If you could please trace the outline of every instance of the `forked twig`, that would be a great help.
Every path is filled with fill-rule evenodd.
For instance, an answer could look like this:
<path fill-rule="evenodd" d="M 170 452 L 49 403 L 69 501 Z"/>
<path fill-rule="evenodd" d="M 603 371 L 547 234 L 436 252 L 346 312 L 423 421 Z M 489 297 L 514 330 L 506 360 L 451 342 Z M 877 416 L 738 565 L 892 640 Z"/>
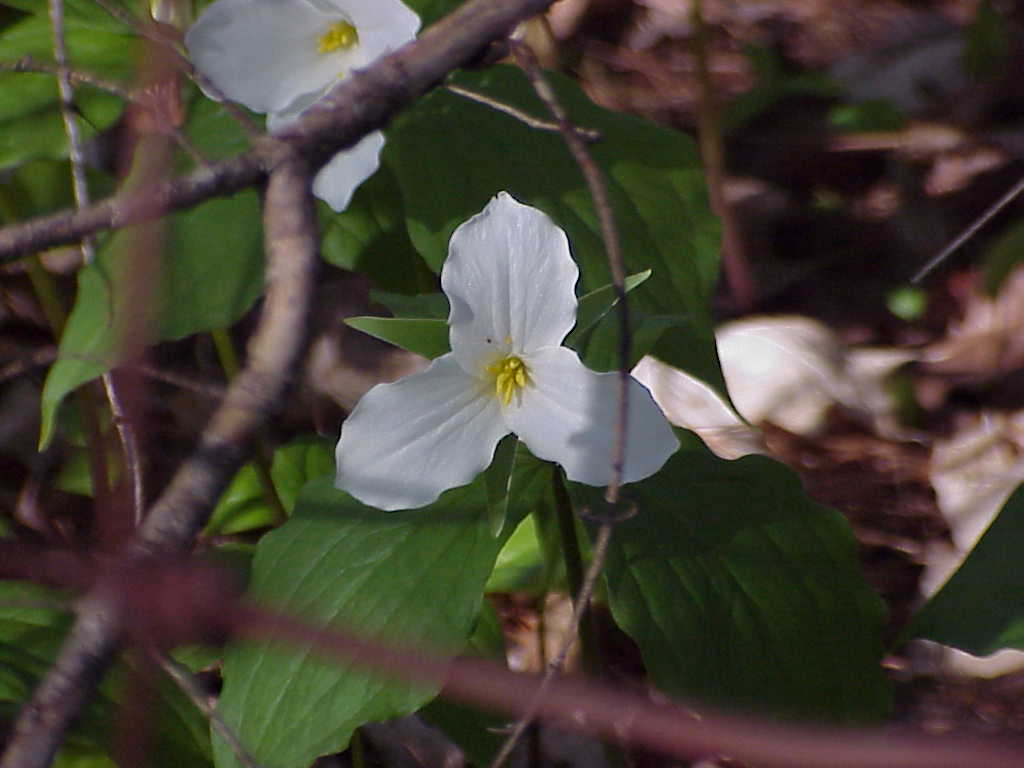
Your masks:
<path fill-rule="evenodd" d="M 512 105 L 493 98 L 489 96 L 453 83 L 448 83 L 444 86 L 449 92 L 488 107 L 513 118 L 531 128 L 538 130 L 552 132 L 559 132 L 563 129 L 558 124 L 537 118 L 523 111 Z M 573 130 L 588 142 L 596 142 L 602 138 L 600 131 L 588 128 L 573 126 Z"/>

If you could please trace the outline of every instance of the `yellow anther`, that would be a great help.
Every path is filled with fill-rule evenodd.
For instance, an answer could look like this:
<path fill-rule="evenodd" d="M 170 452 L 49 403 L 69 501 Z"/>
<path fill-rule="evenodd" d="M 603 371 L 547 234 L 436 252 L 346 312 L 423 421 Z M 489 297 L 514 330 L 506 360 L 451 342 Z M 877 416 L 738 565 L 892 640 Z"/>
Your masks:
<path fill-rule="evenodd" d="M 495 376 L 495 391 L 500 400 L 507 405 L 511 402 L 514 395 L 521 389 L 530 383 L 529 372 L 527 366 L 519 357 L 510 356 L 500 360 L 486 369 L 488 373 Z"/>
<path fill-rule="evenodd" d="M 351 23 L 340 21 L 329 27 L 327 31 L 318 38 L 317 45 L 318 54 L 326 54 L 341 49 L 349 49 L 358 43 L 359 39 L 357 30 Z"/>

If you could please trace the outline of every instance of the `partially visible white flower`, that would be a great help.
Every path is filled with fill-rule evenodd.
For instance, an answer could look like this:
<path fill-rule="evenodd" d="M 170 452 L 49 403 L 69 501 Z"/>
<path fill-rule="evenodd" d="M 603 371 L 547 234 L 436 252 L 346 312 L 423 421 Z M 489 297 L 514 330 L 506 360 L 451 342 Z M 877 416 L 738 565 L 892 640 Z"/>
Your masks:
<path fill-rule="evenodd" d="M 506 434 L 515 433 L 537 457 L 561 464 L 570 480 L 597 486 L 610 483 L 618 398 L 618 374 L 590 372 L 571 349 L 560 345 L 575 323 L 577 304 L 574 289 L 579 274 L 564 233 L 542 212 L 501 193 L 453 233 L 440 281 L 451 306 L 449 319 L 451 352 L 434 360 L 427 370 L 371 389 L 344 422 L 337 450 L 337 486 L 365 503 L 386 510 L 416 508 L 433 502 L 445 490 L 466 484 L 490 464 L 497 444 Z M 668 423 L 644 386 L 631 378 L 623 482 L 636 482 L 658 471 L 679 445 Z"/>
<path fill-rule="evenodd" d="M 254 111 L 268 113 L 268 126 L 271 131 L 280 129 L 321 98 L 338 79 L 413 40 L 419 28 L 419 17 L 399 0 L 217 0 L 207 8 L 187 34 L 184 42 L 196 67 L 226 96 Z M 348 152 L 340 153 L 318 173 L 313 191 L 336 210 L 344 210 L 356 188 L 377 169 L 384 136 L 378 133 L 368 136 Z M 342 159 L 351 152 L 359 156 L 353 161 Z"/>

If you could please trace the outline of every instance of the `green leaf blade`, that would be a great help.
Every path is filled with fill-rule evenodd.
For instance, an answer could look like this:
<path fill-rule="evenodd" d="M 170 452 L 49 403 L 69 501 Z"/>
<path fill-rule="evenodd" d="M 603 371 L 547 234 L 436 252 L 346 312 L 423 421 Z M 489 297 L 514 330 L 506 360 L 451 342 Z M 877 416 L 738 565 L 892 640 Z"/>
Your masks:
<path fill-rule="evenodd" d="M 459 650 L 468 637 L 482 600 L 483 587 L 501 542 L 492 532 L 483 480 L 449 492 L 428 509 L 388 514 L 365 507 L 324 481 L 311 484 L 300 497 L 294 517 L 260 542 L 253 568 L 252 596 L 262 603 L 312 621 L 383 642 L 440 653 Z M 225 687 L 220 706 L 223 714 L 262 763 L 283 766 L 307 766 L 316 756 L 344 749 L 355 726 L 413 711 L 436 693 L 428 686 L 404 683 L 337 660 L 327 661 L 300 649 L 286 650 L 268 643 L 248 643 L 230 649 L 224 665 Z M 237 765 L 231 750 L 218 739 L 215 743 L 216 764 L 222 768 Z"/>
<path fill-rule="evenodd" d="M 883 716 L 888 706 L 887 684 L 880 664 L 884 609 L 858 573 L 853 537 L 840 515 L 805 498 L 793 473 L 762 456 L 727 462 L 701 452 L 679 451 L 658 475 L 626 488 L 627 497 L 637 505 L 638 515 L 616 527 L 605 572 L 610 605 L 618 624 L 637 641 L 653 681 L 669 694 L 730 707 L 819 720 L 871 720 Z M 576 503 L 600 504 L 599 493 L 573 485 Z"/>
<path fill-rule="evenodd" d="M 447 321 L 433 319 L 387 318 L 368 316 L 346 318 L 344 322 L 351 327 L 408 351 L 421 355 L 430 359 L 434 359 L 450 351 Z"/>
<path fill-rule="evenodd" d="M 1005 648 L 1024 649 L 1024 571 L 1020 568 L 1021 554 L 1024 550 L 1024 486 L 1020 486 L 1011 496 L 959 568 L 942 587 L 919 611 L 906 634 L 910 637 L 923 637 L 964 650 L 975 655 L 985 656 Z"/>

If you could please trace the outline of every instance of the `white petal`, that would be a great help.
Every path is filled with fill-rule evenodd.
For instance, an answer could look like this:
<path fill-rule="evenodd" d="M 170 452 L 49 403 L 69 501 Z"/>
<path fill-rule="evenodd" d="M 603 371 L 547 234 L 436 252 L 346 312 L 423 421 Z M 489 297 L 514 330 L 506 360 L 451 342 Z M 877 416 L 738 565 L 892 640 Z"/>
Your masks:
<path fill-rule="evenodd" d="M 476 375 L 496 357 L 514 353 L 521 355 L 540 348 L 559 345 L 574 325 L 577 302 L 573 289 L 580 273 L 570 254 L 566 234 L 540 210 L 524 205 L 503 192 L 490 201 L 483 211 L 458 227 L 452 235 L 448 257 L 442 271 L 441 284 L 451 303 L 450 339 L 453 352 L 466 371 Z"/>
<path fill-rule="evenodd" d="M 329 204 L 333 210 L 340 212 L 346 209 L 356 189 L 378 169 L 380 153 L 385 143 L 384 135 L 380 131 L 369 134 L 352 148 L 338 153 L 320 171 L 313 181 L 313 191 L 316 196 Z"/>
<path fill-rule="evenodd" d="M 521 399 L 505 408 L 505 418 L 511 428 L 536 456 L 561 464 L 570 480 L 596 486 L 608 485 L 612 477 L 612 460 L 618 405 L 618 373 L 595 373 L 586 368 L 571 349 L 558 347 L 539 351 L 526 359 L 532 384 L 521 389 Z M 640 480 L 657 472 L 678 447 L 678 442 L 665 417 L 654 402 L 649 392 L 632 377 L 628 391 L 628 419 L 623 483 Z"/>
<path fill-rule="evenodd" d="M 753 453 L 767 453 L 763 435 L 741 419 L 728 403 L 709 385 L 685 372 L 647 355 L 634 367 L 632 374 L 651 394 L 670 422 L 695 432 L 713 453 L 723 458 L 734 459 Z"/>
<path fill-rule="evenodd" d="M 365 395 L 344 422 L 336 453 L 338 470 L 336 485 L 364 503 L 386 510 L 417 508 L 433 502 L 445 490 L 469 483 L 490 464 L 496 444 L 509 431 L 503 421 L 498 401 L 477 379 L 466 374 L 449 353 L 437 359 L 424 371 L 404 378 L 394 383 L 378 385 Z"/>
<path fill-rule="evenodd" d="M 309 0 L 219 0 L 209 6 L 187 33 L 185 43 L 194 64 L 229 98 L 259 112 L 280 111 L 302 94 L 322 89 L 343 73 L 334 60 L 317 52 L 317 40 L 331 24 L 346 17 L 340 12 L 327 13 Z"/>
<path fill-rule="evenodd" d="M 338 213 L 346 209 L 356 189 L 380 167 L 380 156 L 385 140 L 383 133 L 378 131 L 367 135 L 352 148 L 338 153 L 321 169 L 314 180 L 312 189 L 315 195 L 326 202 Z M 310 106 L 323 94 L 309 94 L 293 102 L 286 111 L 268 114 L 267 128 L 270 133 L 277 133 L 298 119 L 302 111 Z"/>
<path fill-rule="evenodd" d="M 377 58 L 393 51 L 414 39 L 420 27 L 420 20 L 416 13 L 398 0 L 351 0 L 346 3 L 351 22 L 357 29 L 359 37 L 359 44 L 356 49 L 363 62 L 353 63 L 353 67 L 364 67 Z"/>

